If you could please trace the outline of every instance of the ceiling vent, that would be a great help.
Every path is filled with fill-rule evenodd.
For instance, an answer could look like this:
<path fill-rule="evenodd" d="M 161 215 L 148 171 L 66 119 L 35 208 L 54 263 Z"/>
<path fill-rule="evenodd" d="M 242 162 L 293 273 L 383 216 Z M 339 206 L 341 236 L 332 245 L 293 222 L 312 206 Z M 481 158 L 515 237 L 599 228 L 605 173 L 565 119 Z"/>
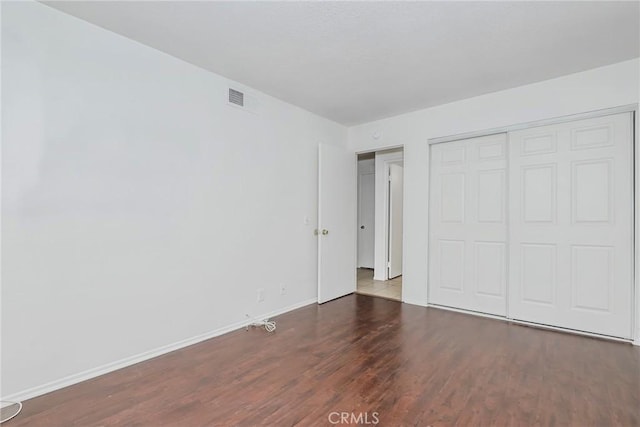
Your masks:
<path fill-rule="evenodd" d="M 236 105 L 242 107 L 244 106 L 244 93 L 238 91 L 231 88 L 229 88 L 228 97 L 228 103 Z"/>

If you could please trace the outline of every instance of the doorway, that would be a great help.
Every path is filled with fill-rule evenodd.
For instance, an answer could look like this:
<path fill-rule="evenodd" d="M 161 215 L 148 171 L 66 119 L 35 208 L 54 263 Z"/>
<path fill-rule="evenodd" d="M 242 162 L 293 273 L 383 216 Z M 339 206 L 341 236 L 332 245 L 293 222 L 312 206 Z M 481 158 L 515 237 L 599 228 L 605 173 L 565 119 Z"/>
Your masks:
<path fill-rule="evenodd" d="M 402 301 L 403 193 L 403 149 L 398 149 L 367 153 L 358 155 L 357 205 L 358 209 L 357 240 L 357 293 Z"/>

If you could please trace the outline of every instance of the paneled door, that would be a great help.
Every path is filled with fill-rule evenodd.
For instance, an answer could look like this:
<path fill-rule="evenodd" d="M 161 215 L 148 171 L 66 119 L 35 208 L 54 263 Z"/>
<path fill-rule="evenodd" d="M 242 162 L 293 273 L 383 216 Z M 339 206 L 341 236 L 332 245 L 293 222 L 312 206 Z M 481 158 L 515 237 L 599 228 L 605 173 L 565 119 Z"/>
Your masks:
<path fill-rule="evenodd" d="M 506 315 L 507 249 L 507 137 L 504 133 L 432 145 L 431 149 L 429 267 L 429 303 L 458 308 L 502 316 Z"/>
<path fill-rule="evenodd" d="M 633 191 L 632 184 L 633 157 L 632 144 L 632 113 L 623 113 L 513 132 L 509 134 L 510 220 L 509 317 L 537 323 L 624 338 L 631 338 L 633 237 L 632 218 Z"/>
<path fill-rule="evenodd" d="M 323 303 L 347 295 L 356 291 L 356 230 L 357 218 L 356 159 L 355 154 L 345 148 L 324 144 L 319 144 L 318 181 L 318 227 L 317 231 L 318 241 L 318 303 Z"/>

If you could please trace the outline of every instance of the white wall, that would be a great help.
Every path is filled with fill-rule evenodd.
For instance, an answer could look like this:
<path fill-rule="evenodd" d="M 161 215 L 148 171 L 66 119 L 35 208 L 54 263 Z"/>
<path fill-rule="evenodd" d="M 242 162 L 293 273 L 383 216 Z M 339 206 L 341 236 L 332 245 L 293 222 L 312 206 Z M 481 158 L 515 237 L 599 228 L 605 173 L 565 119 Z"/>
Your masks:
<path fill-rule="evenodd" d="M 317 249 L 313 232 L 317 214 L 317 142 L 346 144 L 347 128 L 267 96 L 253 91 L 261 105 L 256 116 L 225 104 L 228 80 L 38 3 L 2 2 L 3 127 L 2 132 L 2 396 L 25 398 L 118 366 L 190 338 L 206 336 L 245 323 L 245 312 L 258 316 L 316 300 Z M 265 302 L 257 304 L 257 287 L 265 288 Z M 286 295 L 278 295 L 281 282 L 287 286 Z"/>
<path fill-rule="evenodd" d="M 550 80 L 485 95 L 349 128 L 349 146 L 355 153 L 404 145 L 404 252 L 403 301 L 421 305 L 427 305 L 427 262 L 429 163 L 428 139 L 506 126 L 636 103 L 640 100 L 640 61 L 636 59 Z M 640 340 L 640 316 L 636 316 L 638 327 L 638 340 Z M 640 291 L 637 304 L 640 308 Z"/>

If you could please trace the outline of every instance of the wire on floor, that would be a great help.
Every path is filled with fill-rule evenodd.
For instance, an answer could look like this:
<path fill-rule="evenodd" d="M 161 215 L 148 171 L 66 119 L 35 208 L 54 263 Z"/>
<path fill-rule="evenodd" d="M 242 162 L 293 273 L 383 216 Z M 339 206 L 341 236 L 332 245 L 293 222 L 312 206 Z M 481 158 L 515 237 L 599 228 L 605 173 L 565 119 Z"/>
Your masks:
<path fill-rule="evenodd" d="M 276 322 L 272 320 L 267 319 L 259 321 L 255 321 L 248 325 L 246 329 L 248 330 L 249 326 L 258 327 L 264 327 L 267 332 L 274 332 L 276 329 Z M 249 317 L 248 314 L 247 317 Z"/>
<path fill-rule="evenodd" d="M 6 407 L 13 405 L 18 405 L 18 408 L 16 412 L 12 415 L 4 419 L 0 419 L 0 423 L 3 423 L 12 419 L 18 415 L 21 411 L 23 406 L 22 402 L 4 401 L 0 401 L 0 405 L 3 409 Z M 5 407 L 4 404 L 9 404 Z"/>

